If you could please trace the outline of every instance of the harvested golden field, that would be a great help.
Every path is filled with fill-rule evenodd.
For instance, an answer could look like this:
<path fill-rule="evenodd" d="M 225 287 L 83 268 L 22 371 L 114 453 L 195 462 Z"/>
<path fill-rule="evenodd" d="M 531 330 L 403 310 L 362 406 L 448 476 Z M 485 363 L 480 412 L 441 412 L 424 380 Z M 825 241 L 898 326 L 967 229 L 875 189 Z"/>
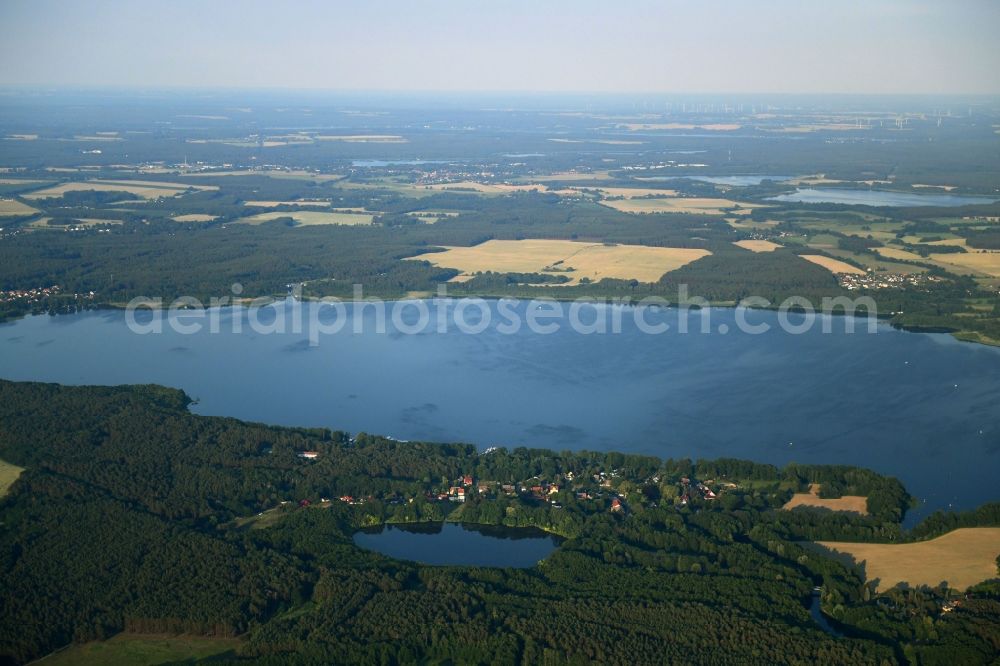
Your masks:
<path fill-rule="evenodd" d="M 540 273 L 563 274 L 570 278 L 569 285 L 578 284 L 584 276 L 595 282 L 605 278 L 634 279 L 644 282 L 655 282 L 664 274 L 710 254 L 708 250 L 606 244 L 559 240 L 528 239 L 516 241 L 506 240 L 491 240 L 473 247 L 449 247 L 443 252 L 419 255 L 410 259 L 425 260 L 436 266 L 461 270 L 465 280 L 478 272 L 491 271 L 505 273 Z"/>
<path fill-rule="evenodd" d="M 1000 277 L 1000 251 L 973 251 L 963 253 L 931 254 L 930 258 L 936 263 L 953 272 L 960 273 L 969 273 L 985 275 L 992 277 Z"/>
<path fill-rule="evenodd" d="M 291 218 L 295 220 L 297 226 L 336 225 L 367 225 L 372 223 L 374 215 L 369 214 L 341 212 L 299 211 L 289 211 L 285 212 L 277 212 L 261 213 L 236 220 L 237 223 L 254 224 L 260 224 L 280 218 Z"/>
<path fill-rule="evenodd" d="M 0 460 L 0 497 L 5 496 L 10 487 L 18 478 L 24 470 L 17 466 Z"/>
<path fill-rule="evenodd" d="M 1000 552 L 1000 528 L 992 527 L 960 528 L 931 540 L 915 543 L 889 544 L 835 542 L 817 542 L 825 548 L 848 555 L 857 563 L 863 563 L 867 580 L 878 580 L 877 589 L 881 591 L 892 587 L 901 582 L 914 586 L 924 585 L 935 586 L 946 581 L 951 588 L 961 590 L 985 580 L 998 577 L 996 559 Z"/>
<path fill-rule="evenodd" d="M 634 187 L 581 187 L 577 186 L 569 189 L 580 190 L 598 190 L 603 197 L 622 197 L 629 199 L 643 197 L 677 197 L 677 192 L 673 190 L 665 189 Z"/>
<path fill-rule="evenodd" d="M 965 238 L 952 238 L 950 239 L 945 239 L 937 241 L 933 241 L 926 243 L 927 245 L 952 246 L 964 247 L 968 252 L 974 252 L 978 250 L 969 247 Z M 914 243 L 920 243 L 919 237 L 916 238 L 912 237 L 904 237 L 903 241 Z M 907 238 L 911 238 L 913 240 L 907 240 Z"/>
<path fill-rule="evenodd" d="M 842 261 L 828 257 L 819 255 L 799 255 L 801 258 L 823 267 L 834 273 L 865 274 L 865 271 L 852 265 Z"/>
<path fill-rule="evenodd" d="M 784 246 L 767 240 L 766 240 L 743 240 L 732 243 L 735 245 L 756 253 L 765 252 L 771 252 Z"/>
<path fill-rule="evenodd" d="M 19 201 L 11 199 L 0 199 L 0 216 L 22 216 L 34 214 L 38 212 L 38 210 Z"/>
<path fill-rule="evenodd" d="M 720 198 L 691 197 L 677 198 L 664 197 L 662 198 L 613 200 L 600 202 L 601 204 L 626 213 L 677 213 L 721 215 L 726 214 L 747 215 L 751 213 L 753 209 L 751 205 Z"/>
<path fill-rule="evenodd" d="M 178 222 L 209 222 L 215 220 L 218 216 L 206 214 L 200 214 L 197 213 L 193 214 L 187 214 L 175 216 L 171 219 Z"/>
<path fill-rule="evenodd" d="M 820 484 L 811 484 L 808 493 L 797 493 L 781 508 L 788 510 L 801 506 L 824 508 L 833 511 L 841 511 L 852 512 L 867 515 L 867 498 L 863 496 L 852 496 L 846 495 L 839 498 L 819 498 Z"/>
<path fill-rule="evenodd" d="M 887 247 L 876 247 L 875 250 L 878 254 L 887 258 L 892 259 L 911 261 L 926 262 L 927 260 L 919 255 L 902 249 Z"/>
<path fill-rule="evenodd" d="M 264 208 L 275 208 L 281 206 L 318 207 L 321 208 L 329 208 L 331 202 L 327 201 L 259 201 L 255 200 L 253 201 L 245 201 L 243 205 L 248 206 Z"/>
<path fill-rule="evenodd" d="M 99 191 L 112 192 L 124 192 L 147 200 L 163 197 L 173 197 L 184 193 L 189 190 L 208 191 L 218 190 L 218 186 L 204 186 L 154 181 L 128 180 L 91 180 L 64 183 L 26 194 L 24 198 L 39 199 L 63 196 L 67 192 Z"/>

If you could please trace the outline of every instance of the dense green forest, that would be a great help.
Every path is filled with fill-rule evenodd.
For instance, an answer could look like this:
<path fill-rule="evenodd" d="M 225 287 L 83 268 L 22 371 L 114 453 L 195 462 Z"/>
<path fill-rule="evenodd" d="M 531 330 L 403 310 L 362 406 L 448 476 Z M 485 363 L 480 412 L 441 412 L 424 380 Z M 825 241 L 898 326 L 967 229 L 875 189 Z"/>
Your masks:
<path fill-rule="evenodd" d="M 1000 648 L 1000 587 L 984 582 L 955 612 L 941 613 L 941 604 L 960 590 L 898 588 L 876 595 L 858 571 L 801 544 L 808 539 L 895 541 L 924 538 L 958 526 L 1000 524 L 1000 505 L 988 505 L 973 513 L 934 515 L 909 533 L 898 527 L 911 499 L 897 480 L 853 467 L 798 465 L 781 468 L 737 460 L 666 460 L 622 453 L 503 449 L 481 452 L 469 445 L 408 442 L 326 430 L 279 428 L 190 414 L 184 393 L 156 386 L 104 388 L 0 382 L 0 458 L 26 469 L 0 503 L 0 654 L 8 663 L 23 663 L 69 643 L 106 638 L 118 632 L 173 632 L 244 637 L 237 659 L 250 663 L 390 663 L 418 661 L 476 663 L 929 663 L 990 663 Z M 541 527 L 567 538 L 552 556 L 533 569 L 435 567 L 400 561 L 356 548 L 351 536 L 362 525 L 446 519 L 496 525 Z M 790 494 L 820 482 L 826 494 L 868 495 L 869 517 L 811 509 L 779 510 Z M 467 474 L 489 488 L 461 503 L 437 499 Z M 811 619 L 808 608 L 814 586 L 821 586 L 821 609 L 843 637 L 828 635 Z"/>

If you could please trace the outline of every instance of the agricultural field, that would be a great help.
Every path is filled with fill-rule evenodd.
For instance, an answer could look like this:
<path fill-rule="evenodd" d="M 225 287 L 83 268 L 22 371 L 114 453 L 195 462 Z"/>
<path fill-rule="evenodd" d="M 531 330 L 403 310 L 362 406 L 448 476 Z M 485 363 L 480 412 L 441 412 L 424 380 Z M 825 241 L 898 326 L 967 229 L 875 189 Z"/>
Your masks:
<path fill-rule="evenodd" d="M 25 198 L 34 200 L 61 197 L 68 192 L 100 191 L 109 192 L 124 192 L 147 200 L 180 195 L 190 190 L 205 191 L 214 191 L 220 189 L 216 186 L 208 186 L 152 181 L 130 180 L 88 180 L 63 183 L 55 186 L 26 194 Z"/>
<path fill-rule="evenodd" d="M 189 214 L 178 215 L 171 218 L 175 221 L 180 222 L 209 222 L 217 219 L 218 216 L 206 214 L 195 213 Z"/>
<path fill-rule="evenodd" d="M 865 271 L 842 261 L 821 255 L 799 255 L 801 258 L 825 268 L 833 273 L 865 274 Z"/>
<path fill-rule="evenodd" d="M 538 184 L 491 184 L 468 181 L 432 184 L 424 186 L 426 189 L 453 192 L 454 191 L 472 191 L 481 194 L 497 195 L 531 191 L 548 192 L 548 187 Z"/>
<path fill-rule="evenodd" d="M 661 198 L 638 198 L 618 200 L 603 200 L 601 204 L 626 213 L 678 213 L 720 215 L 726 214 L 747 215 L 751 213 L 755 207 L 761 207 L 720 198 L 700 197 L 663 197 Z"/>
<path fill-rule="evenodd" d="M 260 224 L 281 218 L 291 218 L 296 221 L 296 226 L 337 225 L 371 225 L 375 215 L 370 213 L 303 211 L 296 211 L 287 211 L 262 213 L 242 218 L 236 221 L 237 223 L 250 224 Z"/>
<path fill-rule="evenodd" d="M 621 197 L 628 199 L 647 197 L 676 197 L 678 192 L 668 189 L 663 189 L 636 187 L 584 187 L 576 186 L 569 189 L 580 190 L 598 191 L 604 198 L 617 197 Z"/>
<path fill-rule="evenodd" d="M 23 216 L 35 214 L 38 210 L 16 200 L 10 199 L 0 199 L 0 216 Z"/>
<path fill-rule="evenodd" d="M 18 478 L 23 471 L 23 468 L 17 466 L 0 460 L 0 498 L 5 495 L 10 487 Z"/>
<path fill-rule="evenodd" d="M 959 528 L 932 540 L 913 543 L 896 544 L 856 543 L 822 541 L 817 543 L 830 550 L 850 556 L 857 564 L 863 563 L 866 579 L 878 581 L 877 590 L 882 591 L 902 582 L 914 586 L 936 586 L 946 581 L 951 588 L 961 590 L 982 581 L 998 577 L 996 557 L 1000 554 L 1000 528 L 994 527 Z"/>
<path fill-rule="evenodd" d="M 771 252 L 784 246 L 767 240 L 766 240 L 742 240 L 732 243 L 735 245 L 744 249 L 746 249 L 756 253 L 767 252 Z"/>
<path fill-rule="evenodd" d="M 894 259 L 906 261 L 926 262 L 928 260 L 917 254 L 897 248 L 885 247 L 873 248 L 880 255 L 890 259 Z"/>
<path fill-rule="evenodd" d="M 786 510 L 790 510 L 800 506 L 814 507 L 826 509 L 833 511 L 841 511 L 852 512 L 867 515 L 867 497 L 848 494 L 838 498 L 821 498 L 819 494 L 820 484 L 811 484 L 808 493 L 795 493 L 792 497 L 782 508 Z"/>
<path fill-rule="evenodd" d="M 171 664 L 185 664 L 234 654 L 240 643 L 239 639 L 160 635 L 136 635 L 122 633 L 106 641 L 98 641 L 75 645 L 50 655 L 34 663 L 40 666 L 102 666 L 109 664 L 124 666 L 149 666 Z"/>
<path fill-rule="evenodd" d="M 424 254 L 410 259 L 426 260 L 439 267 L 452 268 L 462 271 L 457 281 L 467 280 L 477 272 L 548 273 L 563 275 L 570 278 L 569 285 L 578 284 L 583 277 L 595 282 L 605 278 L 630 279 L 651 283 L 669 272 L 710 254 L 708 250 L 578 242 L 574 241 L 529 239 L 516 241 L 504 240 L 491 240 L 472 247 L 449 247 L 443 252 Z"/>
<path fill-rule="evenodd" d="M 939 265 L 954 273 L 963 274 L 985 275 L 993 278 L 1000 277 L 1000 251 L 972 251 L 964 253 L 931 254 L 930 258 Z"/>

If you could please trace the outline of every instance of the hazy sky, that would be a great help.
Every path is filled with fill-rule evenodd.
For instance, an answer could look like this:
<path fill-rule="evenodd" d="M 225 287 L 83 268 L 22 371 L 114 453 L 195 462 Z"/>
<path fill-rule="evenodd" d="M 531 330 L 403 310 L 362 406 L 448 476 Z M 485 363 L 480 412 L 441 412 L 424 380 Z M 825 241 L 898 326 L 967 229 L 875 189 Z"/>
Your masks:
<path fill-rule="evenodd" d="M 1000 2 L 989 0 L 868 0 L 625 1 L 377 0 L 329 2 L 217 1 L 106 1 L 0 0 L 0 85 L 175 86 L 279 87 L 366 90 L 497 90 L 532 91 L 1000 93 Z"/>

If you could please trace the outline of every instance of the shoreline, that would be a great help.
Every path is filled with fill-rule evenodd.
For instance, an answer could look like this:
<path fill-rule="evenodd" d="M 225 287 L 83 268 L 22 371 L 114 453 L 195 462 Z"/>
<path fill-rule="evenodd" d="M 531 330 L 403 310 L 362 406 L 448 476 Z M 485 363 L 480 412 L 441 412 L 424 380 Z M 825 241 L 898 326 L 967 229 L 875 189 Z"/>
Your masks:
<path fill-rule="evenodd" d="M 560 303 L 579 302 L 593 304 L 616 305 L 630 307 L 650 306 L 655 304 L 641 304 L 641 299 L 581 296 L 573 298 L 545 295 L 528 298 L 489 294 L 480 294 L 437 296 L 430 292 L 410 292 L 398 296 L 386 298 L 371 297 L 386 303 L 413 301 L 434 301 L 440 299 L 455 301 L 467 298 L 478 298 L 489 301 L 512 300 L 519 302 L 536 300 Z M 975 331 L 942 327 L 932 327 L 891 323 L 891 316 L 876 314 L 878 323 L 887 325 L 897 331 L 920 334 L 947 334 L 959 342 L 1000 348 L 1000 339 L 991 338 Z M 204 310 L 240 307 L 250 307 L 254 302 L 268 300 L 261 306 L 296 300 L 305 303 L 320 303 L 324 297 L 308 296 L 293 297 L 286 294 L 282 297 L 274 295 L 236 298 L 225 304 L 207 306 Z M 95 303 L 90 306 L 69 312 L 43 313 L 28 312 L 0 319 L 0 325 L 10 324 L 27 317 L 45 314 L 52 316 L 70 315 L 90 311 L 125 311 L 127 303 L 109 303 Z M 765 307 L 742 305 L 729 301 L 709 302 L 708 308 L 732 310 L 742 307 L 747 309 L 768 312 L 776 312 L 780 309 L 774 305 Z M 827 312 L 814 311 L 814 314 L 835 317 L 854 316 L 838 309 Z M 366 298 L 357 299 L 353 297 L 338 298 L 340 303 L 349 304 L 372 302 Z M 142 307 L 149 311 L 170 310 L 169 305 Z M 679 308 L 678 304 L 669 302 L 654 305 L 658 307 Z M 803 313 L 801 308 L 791 308 L 788 312 Z M 699 306 L 691 305 L 690 310 L 701 310 Z M 193 309 L 184 307 L 181 311 Z"/>

